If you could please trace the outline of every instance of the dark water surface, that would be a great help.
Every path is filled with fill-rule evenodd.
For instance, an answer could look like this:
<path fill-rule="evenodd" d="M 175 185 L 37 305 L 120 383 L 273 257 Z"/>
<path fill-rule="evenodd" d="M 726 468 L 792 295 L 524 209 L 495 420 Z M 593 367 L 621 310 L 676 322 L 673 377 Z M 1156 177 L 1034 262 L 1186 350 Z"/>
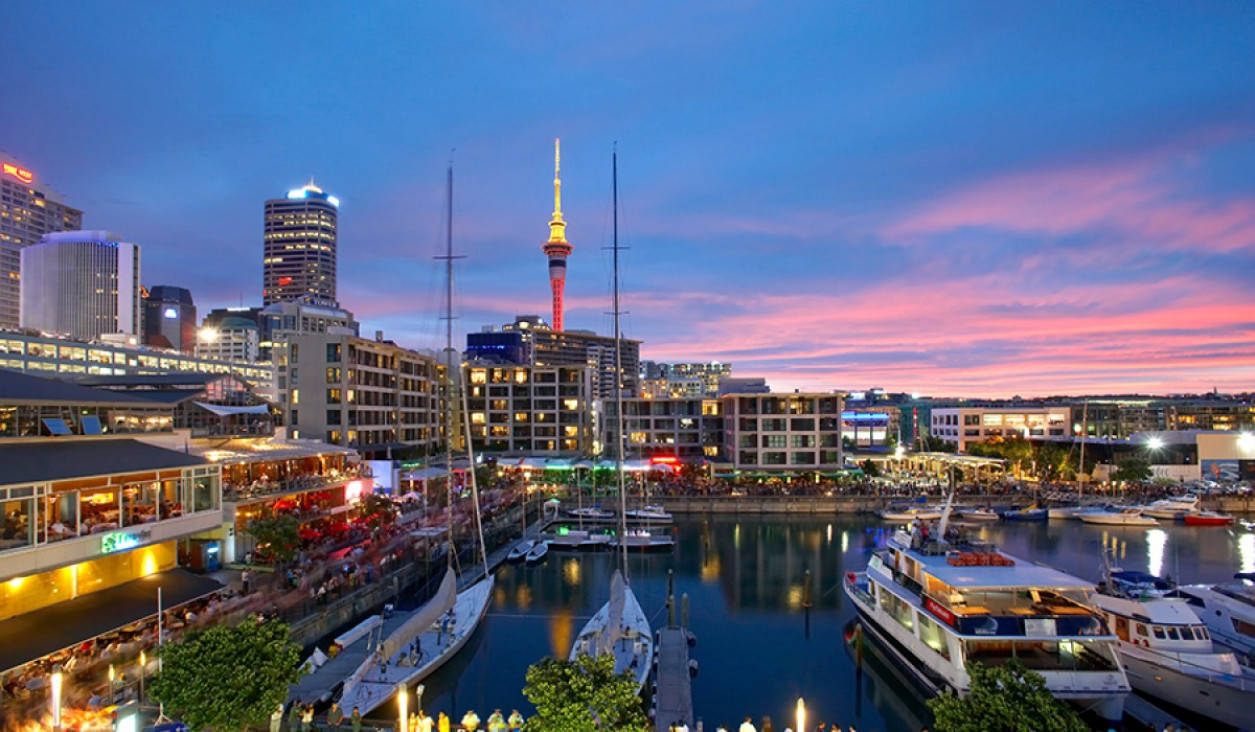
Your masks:
<path fill-rule="evenodd" d="M 839 587 L 844 572 L 864 570 L 871 549 L 884 542 L 886 525 L 871 517 L 679 516 L 675 527 L 679 544 L 669 553 L 630 557 L 630 583 L 656 628 L 666 623 L 665 597 L 668 570 L 673 571 L 677 597 L 688 593 L 689 625 L 699 640 L 692 652 L 701 667 L 692 687 L 695 712 L 709 732 L 721 724 L 732 730 L 747 715 L 772 717 L 777 732 L 792 724 L 797 698 L 805 698 L 810 729 L 820 720 L 858 726 L 858 730 L 915 731 L 931 721 L 918 691 L 869 645 L 860 673 L 843 637 L 856 614 Z M 580 627 L 607 598 L 618 554 L 551 553 L 540 566 L 504 565 L 497 574 L 496 596 L 486 619 L 466 648 L 426 682 L 426 709 L 461 714 L 473 707 L 483 719 L 494 709 L 532 711 L 522 693 L 527 666 L 547 655 L 565 658 Z M 1111 551 L 1122 568 L 1145 570 L 1189 583 L 1214 582 L 1230 578 L 1235 571 L 1255 571 L 1255 532 L 1242 528 L 1194 528 L 1162 521 L 1159 528 L 1101 527 L 1070 520 L 1045 523 L 998 523 L 975 530 L 1007 552 L 1096 581 L 1101 570 L 1103 547 Z M 811 570 L 813 608 L 803 609 L 804 574 Z"/>

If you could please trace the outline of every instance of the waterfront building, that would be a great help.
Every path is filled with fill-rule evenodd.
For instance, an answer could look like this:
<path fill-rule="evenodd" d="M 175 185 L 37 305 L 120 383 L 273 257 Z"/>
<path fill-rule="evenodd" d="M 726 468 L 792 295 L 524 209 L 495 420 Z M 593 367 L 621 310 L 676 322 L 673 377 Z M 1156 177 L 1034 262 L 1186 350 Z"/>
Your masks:
<path fill-rule="evenodd" d="M 716 398 L 718 394 L 720 380 L 732 377 L 732 365 L 717 362 L 705 363 L 659 363 L 652 361 L 641 361 L 641 396 L 666 397 L 697 397 Z"/>
<path fill-rule="evenodd" d="M 1067 434 L 1071 420 L 1071 408 L 1064 406 L 1039 407 L 1014 405 L 1010 406 L 965 407 L 932 407 L 930 436 L 956 443 L 960 452 L 966 452 L 969 444 L 999 438 L 1019 437 L 1026 439 L 1045 437 L 1059 437 Z"/>
<path fill-rule="evenodd" d="M 729 394 L 721 397 L 724 428 L 724 450 L 735 470 L 767 473 L 840 471 L 843 467 L 841 417 L 844 396 L 838 393 L 795 393 L 788 394 Z"/>
<path fill-rule="evenodd" d="M 21 249 L 22 278 L 20 320 L 21 327 L 81 339 L 93 339 L 109 333 L 138 334 L 141 314 L 139 293 L 140 253 L 138 245 L 121 241 L 117 236 L 105 231 L 71 231 L 46 234 L 35 244 Z"/>
<path fill-rule="evenodd" d="M 82 212 L 63 203 L 59 195 L 36 180 L 35 174 L 16 160 L 0 154 L 0 328 L 17 328 L 20 322 L 21 272 L 21 250 L 38 242 L 43 235 L 54 232 L 78 230 L 82 228 Z"/>
<path fill-rule="evenodd" d="M 308 297 L 322 304 L 337 308 L 337 237 L 339 200 L 313 184 L 312 180 L 306 186 L 288 192 L 285 198 L 266 200 L 264 210 L 263 303 L 267 304 Z"/>
<path fill-rule="evenodd" d="M 591 370 L 594 399 L 610 399 L 616 395 L 616 384 L 622 384 L 624 396 L 633 397 L 639 395 L 640 357 L 641 342 L 621 337 L 619 348 L 621 375 L 616 379 L 615 366 L 615 339 L 580 330 L 556 331 L 537 315 L 518 315 L 513 322 L 502 326 L 498 332 L 490 327 L 467 336 L 468 361 L 481 359 L 486 363 L 510 363 L 548 367 L 557 366 L 585 366 Z M 516 361 L 509 361 L 516 356 L 520 358 Z"/>
<path fill-rule="evenodd" d="M 186 288 L 163 285 L 157 285 L 142 291 L 142 324 L 143 341 L 145 345 L 176 350 L 189 355 L 195 353 L 197 345 L 196 309 L 191 293 Z"/>
<path fill-rule="evenodd" d="M 221 525 L 220 468 L 181 449 L 166 449 L 135 438 L 174 432 L 169 407 L 136 395 L 104 391 L 10 371 L 0 373 L 0 505 L 4 512 L 0 535 L 0 671 L 10 669 L 152 614 L 158 585 L 165 590 L 165 602 L 171 606 L 221 587 L 217 582 L 179 570 L 179 544 Z"/>
<path fill-rule="evenodd" d="M 195 351 L 196 357 L 246 363 L 258 363 L 260 348 L 260 332 L 257 324 L 253 319 L 237 316 L 229 316 L 217 319 L 214 325 L 204 325 L 199 331 Z"/>
<path fill-rule="evenodd" d="M 107 375 L 130 376 L 167 374 L 173 372 L 194 372 L 210 374 L 232 374 L 256 386 L 261 393 L 273 395 L 275 391 L 275 372 L 271 363 L 252 364 L 192 356 L 175 351 L 140 346 L 136 335 L 116 340 L 109 339 L 83 340 L 32 334 L 28 332 L 0 330 L 0 368 L 45 375 L 52 373 L 67 375 Z"/>
<path fill-rule="evenodd" d="M 585 366 L 488 366 L 472 364 L 467 367 L 468 416 L 474 449 L 481 453 L 566 457 L 592 455 L 592 389 L 591 370 Z"/>
<path fill-rule="evenodd" d="M 720 378 L 718 384 L 718 394 L 720 398 L 729 394 L 770 394 L 770 388 L 764 377 L 736 377 L 726 376 Z"/>
<path fill-rule="evenodd" d="M 671 460 L 684 464 L 697 464 L 722 458 L 724 427 L 721 401 L 717 399 L 694 397 L 664 398 L 640 398 L 623 399 L 624 429 L 627 438 L 625 459 Z M 614 446 L 618 445 L 616 400 L 609 399 L 596 402 L 602 413 L 596 421 L 599 428 L 598 441 L 607 455 L 613 456 Z"/>
<path fill-rule="evenodd" d="M 1184 430 L 1255 431 L 1255 405 L 1248 400 L 1209 398 L 1102 397 L 1071 403 L 1073 418 L 1072 432 L 1079 436 L 1084 422 L 1088 437 L 1123 439 L 1140 432 L 1171 430 Z"/>
<path fill-rule="evenodd" d="M 897 407 L 888 405 L 870 406 L 863 403 L 853 403 L 847 395 L 845 408 L 842 412 L 842 437 L 844 446 L 852 450 L 863 450 L 882 451 L 898 445 L 901 431 L 900 412 Z"/>
<path fill-rule="evenodd" d="M 293 437 L 322 440 L 331 444 L 354 448 L 370 459 L 392 458 L 392 451 L 405 449 L 425 454 L 435 453 L 443 443 L 439 388 L 444 369 L 433 355 L 410 350 L 384 339 L 380 331 L 372 341 L 333 327 L 324 333 L 289 333 L 281 347 L 275 346 L 280 401 Z"/>

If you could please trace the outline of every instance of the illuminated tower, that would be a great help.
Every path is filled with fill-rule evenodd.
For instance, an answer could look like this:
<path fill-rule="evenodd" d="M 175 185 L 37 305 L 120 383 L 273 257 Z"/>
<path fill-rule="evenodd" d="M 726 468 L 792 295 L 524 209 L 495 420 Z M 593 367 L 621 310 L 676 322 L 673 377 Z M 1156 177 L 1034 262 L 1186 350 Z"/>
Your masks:
<path fill-rule="evenodd" d="M 553 330 L 559 332 L 563 331 L 563 300 L 566 271 L 566 259 L 573 249 L 565 237 L 565 224 L 561 214 L 560 174 L 560 140 L 555 138 L 555 207 L 552 218 L 549 224 L 551 231 L 549 240 L 541 247 L 548 258 L 549 277 L 552 291 L 552 307 L 553 311 L 552 326 Z"/>
<path fill-rule="evenodd" d="M 266 200 L 264 212 L 263 305 L 303 298 L 337 308 L 337 233 L 339 200 L 314 185 L 312 179 L 308 185 L 288 192 L 285 198 Z"/>

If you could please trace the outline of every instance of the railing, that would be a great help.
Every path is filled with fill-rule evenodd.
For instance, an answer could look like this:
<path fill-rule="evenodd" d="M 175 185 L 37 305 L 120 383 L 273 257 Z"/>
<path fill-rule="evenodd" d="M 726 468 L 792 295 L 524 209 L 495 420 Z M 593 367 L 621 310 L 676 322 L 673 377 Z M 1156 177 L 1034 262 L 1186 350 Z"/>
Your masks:
<path fill-rule="evenodd" d="M 337 476 L 327 475 L 310 475 L 278 481 L 271 481 L 245 486 L 223 485 L 223 500 L 235 502 L 245 501 L 286 494 L 326 488 L 360 478 L 355 474 L 346 473 Z"/>

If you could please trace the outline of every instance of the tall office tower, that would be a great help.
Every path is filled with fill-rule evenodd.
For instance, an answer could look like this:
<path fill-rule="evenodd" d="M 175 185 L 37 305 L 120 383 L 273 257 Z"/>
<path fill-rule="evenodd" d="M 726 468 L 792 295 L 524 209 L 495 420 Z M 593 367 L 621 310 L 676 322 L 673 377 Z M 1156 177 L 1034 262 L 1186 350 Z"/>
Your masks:
<path fill-rule="evenodd" d="M 20 265 L 22 248 L 35 244 L 43 234 L 52 232 L 78 230 L 82 225 L 82 212 L 63 204 L 56 193 L 37 184 L 33 173 L 10 158 L 0 155 L 0 328 L 17 328 L 20 321 Z"/>
<path fill-rule="evenodd" d="M 312 302 L 338 307 L 336 296 L 338 199 L 319 188 L 312 181 L 305 186 L 288 192 L 285 198 L 265 201 L 263 279 L 263 305 L 306 297 Z"/>
<path fill-rule="evenodd" d="M 174 349 L 190 355 L 196 352 L 196 308 L 190 292 L 186 288 L 164 285 L 157 285 L 142 293 L 143 314 L 142 327 L 144 345 Z"/>
<path fill-rule="evenodd" d="M 555 208 L 549 225 L 551 230 L 550 239 L 541 247 L 548 258 L 549 275 L 552 292 L 553 330 L 560 332 L 564 330 L 563 311 L 563 301 L 566 272 L 566 259 L 574 249 L 565 239 L 565 224 L 561 214 L 560 175 L 560 140 L 555 138 L 555 175 L 554 184 Z"/>
<path fill-rule="evenodd" d="M 22 275 L 20 326 L 83 340 L 97 339 L 104 334 L 122 333 L 139 336 L 140 306 L 139 286 L 140 270 L 140 251 L 138 245 L 119 241 L 117 236 L 105 231 L 72 231 L 45 234 L 37 243 L 21 250 L 21 269 Z"/>

